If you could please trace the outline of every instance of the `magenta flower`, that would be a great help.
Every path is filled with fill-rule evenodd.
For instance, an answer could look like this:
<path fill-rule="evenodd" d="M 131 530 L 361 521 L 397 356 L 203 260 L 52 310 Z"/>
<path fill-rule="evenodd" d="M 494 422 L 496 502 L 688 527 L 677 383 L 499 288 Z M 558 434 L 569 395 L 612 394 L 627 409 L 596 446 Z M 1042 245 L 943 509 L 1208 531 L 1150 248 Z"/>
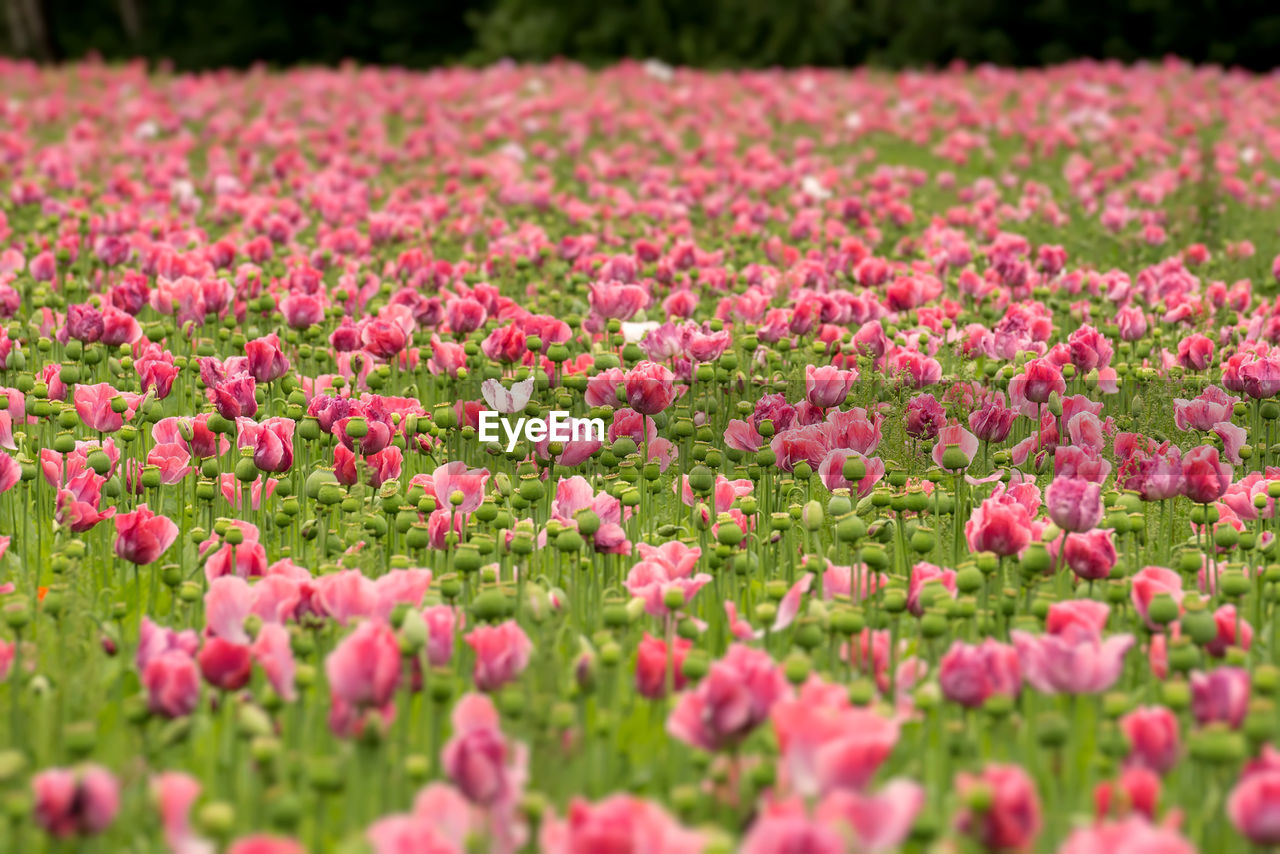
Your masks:
<path fill-rule="evenodd" d="M 768 653 L 739 644 L 732 644 L 723 658 L 713 663 L 707 676 L 692 690 L 681 695 L 667 722 L 667 730 L 674 737 L 690 745 L 710 751 L 717 751 L 738 743 L 767 718 L 775 703 L 790 696 L 791 689 L 777 664 Z"/>
<path fill-rule="evenodd" d="M 533 649 L 532 643 L 524 632 L 514 621 L 509 620 L 496 626 L 478 626 L 463 638 L 474 652 L 475 658 L 473 677 L 476 687 L 483 691 L 492 691 L 517 678 L 527 666 Z"/>
<path fill-rule="evenodd" d="M 34 816 L 37 823 L 53 836 L 63 839 L 75 836 L 92 836 L 103 832 L 112 824 L 120 808 L 120 787 L 115 777 L 104 767 L 90 764 L 80 769 L 51 768 L 34 775 L 31 783 L 34 799 Z"/>

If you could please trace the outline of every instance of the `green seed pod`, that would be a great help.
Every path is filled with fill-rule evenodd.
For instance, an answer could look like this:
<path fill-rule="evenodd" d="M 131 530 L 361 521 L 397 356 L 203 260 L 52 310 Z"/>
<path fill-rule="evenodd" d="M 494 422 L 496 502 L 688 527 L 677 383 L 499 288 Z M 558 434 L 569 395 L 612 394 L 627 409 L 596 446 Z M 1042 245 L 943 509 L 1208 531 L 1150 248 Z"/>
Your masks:
<path fill-rule="evenodd" d="M 1152 600 L 1148 608 L 1148 616 L 1151 621 L 1160 625 L 1167 625 L 1178 618 L 1180 609 L 1178 603 L 1167 593 L 1158 593 Z"/>
<path fill-rule="evenodd" d="M 866 475 L 866 467 L 865 460 L 860 456 L 848 456 L 845 460 L 842 469 L 842 476 L 847 480 L 856 483 L 861 481 Z"/>
<path fill-rule="evenodd" d="M 1219 579 L 1219 588 L 1226 596 L 1234 598 L 1242 597 L 1250 592 L 1252 586 L 1250 580 L 1238 569 L 1224 571 Z"/>
<path fill-rule="evenodd" d="M 558 534 L 555 541 L 556 547 L 559 551 L 567 553 L 578 552 L 583 548 L 584 543 L 583 538 L 579 532 L 571 528 L 566 528 Z"/>
<path fill-rule="evenodd" d="M 808 657 L 798 652 L 788 656 L 784 663 L 784 675 L 791 684 L 800 685 L 807 680 L 812 670 L 812 665 Z"/>
<path fill-rule="evenodd" d="M 983 574 L 975 567 L 968 567 L 958 571 L 956 578 L 956 584 L 958 592 L 966 594 L 971 594 L 976 592 L 982 587 L 984 580 Z"/>
<path fill-rule="evenodd" d="M 709 670 L 710 664 L 709 658 L 704 650 L 691 650 L 684 660 L 681 666 L 681 674 L 689 681 L 695 683 L 701 680 Z"/>
<path fill-rule="evenodd" d="M 968 467 L 971 461 L 968 456 L 963 452 L 958 444 L 947 445 L 942 455 L 942 467 L 950 471 L 959 471 Z"/>
<path fill-rule="evenodd" d="M 717 539 L 719 543 L 732 547 L 736 546 L 744 540 L 745 535 L 741 528 L 736 522 L 730 521 L 720 522 L 717 531 Z"/>
<path fill-rule="evenodd" d="M 883 548 L 877 544 L 868 544 L 861 549 L 861 558 L 864 563 L 873 570 L 878 571 L 884 571 L 888 566 L 888 558 Z"/>
<path fill-rule="evenodd" d="M 1216 640 L 1218 632 L 1217 625 L 1213 615 L 1205 610 L 1185 614 L 1181 619 L 1180 624 L 1183 634 L 1189 637 L 1197 644 L 1202 646 Z"/>

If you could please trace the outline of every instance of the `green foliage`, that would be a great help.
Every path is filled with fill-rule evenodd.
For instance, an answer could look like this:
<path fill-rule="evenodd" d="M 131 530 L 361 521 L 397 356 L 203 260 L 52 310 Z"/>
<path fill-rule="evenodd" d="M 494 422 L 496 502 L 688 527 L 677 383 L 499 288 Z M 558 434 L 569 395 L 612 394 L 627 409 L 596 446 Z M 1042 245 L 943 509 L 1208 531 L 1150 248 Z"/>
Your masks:
<path fill-rule="evenodd" d="M 1274 65 L 1272 46 L 1280 40 L 1280 7 L 1263 0 L 1080 0 L 793 0 L 785 5 L 765 0 L 630 0 L 603 4 L 586 0 L 490 0 L 469 4 L 414 0 L 367 0 L 356 5 L 332 0 L 268 3 L 240 0 L 195 5 L 175 0 L 133 0 L 140 21 L 133 37 L 125 25 L 122 0 L 44 0 L 48 45 L 28 50 L 54 59 L 77 58 L 94 51 L 112 60 L 140 55 L 152 60 L 169 59 L 179 68 L 243 66 L 262 60 L 272 64 L 360 62 L 421 67 L 454 62 L 489 62 L 506 57 L 522 61 L 543 61 L 562 56 L 596 65 L 625 57 L 709 67 L 749 67 L 874 64 L 894 67 L 944 64 L 955 61 L 1026 65 L 1059 62 L 1079 55 L 1130 60 L 1176 54 L 1191 60 L 1262 69 Z"/>

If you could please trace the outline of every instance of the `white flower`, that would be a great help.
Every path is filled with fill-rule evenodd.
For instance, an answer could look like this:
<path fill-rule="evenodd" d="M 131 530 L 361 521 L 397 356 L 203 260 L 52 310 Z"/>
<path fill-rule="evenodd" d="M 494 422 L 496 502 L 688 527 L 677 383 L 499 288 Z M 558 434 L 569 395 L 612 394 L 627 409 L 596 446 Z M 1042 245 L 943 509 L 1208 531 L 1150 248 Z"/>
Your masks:
<path fill-rule="evenodd" d="M 831 197 L 831 192 L 825 188 L 817 178 L 811 175 L 806 175 L 801 182 L 801 188 L 804 193 L 817 200 L 823 200 Z"/>
<path fill-rule="evenodd" d="M 500 153 L 518 162 L 523 163 L 527 158 L 527 154 L 524 148 L 517 143 L 513 142 L 508 142 L 499 149 Z"/>
<path fill-rule="evenodd" d="M 488 379 L 482 385 L 482 395 L 491 409 L 504 414 L 509 414 L 522 411 L 527 405 L 532 393 L 534 381 L 531 377 L 521 382 L 515 383 L 510 390 L 505 389 L 496 379 Z"/>
<path fill-rule="evenodd" d="M 652 78 L 664 82 L 671 82 L 674 78 L 674 68 L 661 60 L 651 58 L 645 61 L 643 68 L 645 73 Z"/>
<path fill-rule="evenodd" d="M 648 333 L 660 327 L 660 324 L 655 321 L 646 321 L 642 322 L 622 322 L 621 329 L 625 343 L 640 343 Z"/>

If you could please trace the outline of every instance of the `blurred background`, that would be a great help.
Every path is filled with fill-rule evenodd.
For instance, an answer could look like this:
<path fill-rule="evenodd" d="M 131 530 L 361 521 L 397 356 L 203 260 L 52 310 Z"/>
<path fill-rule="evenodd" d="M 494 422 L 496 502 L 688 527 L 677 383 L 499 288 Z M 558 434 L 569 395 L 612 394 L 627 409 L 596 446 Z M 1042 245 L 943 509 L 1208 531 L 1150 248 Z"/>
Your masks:
<path fill-rule="evenodd" d="M 564 57 L 596 65 L 626 57 L 712 67 L 876 64 L 889 67 L 941 65 L 957 60 L 1017 65 L 1048 64 L 1082 56 L 1131 60 L 1175 54 L 1194 61 L 1270 70 L 1280 47 L 1280 0 L 763 0 L 636 0 L 602 3 L 597 0 L 484 0 L 472 3 L 435 0 L 210 0 L 0 0 L 5 6 L 0 28 L 0 52 L 43 60 L 71 60 L 95 53 L 109 60 L 141 56 L 153 61 L 170 60 L 179 70 L 248 65 L 334 64 L 350 58 L 363 63 L 424 67 L 448 63 L 486 63 L 505 57 L 532 62 Z"/>

